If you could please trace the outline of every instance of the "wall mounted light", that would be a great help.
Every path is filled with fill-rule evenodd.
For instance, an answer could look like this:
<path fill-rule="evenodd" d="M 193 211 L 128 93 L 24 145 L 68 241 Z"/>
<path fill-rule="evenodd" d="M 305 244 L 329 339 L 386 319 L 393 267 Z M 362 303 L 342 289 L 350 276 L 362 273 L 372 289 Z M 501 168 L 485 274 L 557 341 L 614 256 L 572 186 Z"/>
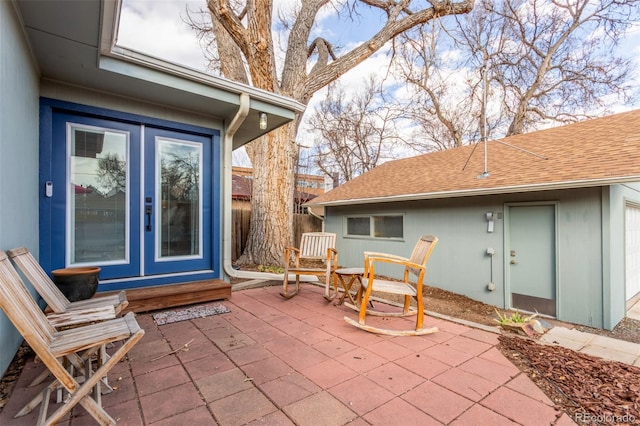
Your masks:
<path fill-rule="evenodd" d="M 487 232 L 492 233 L 494 230 L 494 213 L 492 212 L 487 212 L 486 215 L 486 219 L 488 223 L 488 227 Z"/>
<path fill-rule="evenodd" d="M 263 130 L 267 128 L 267 114 L 263 112 L 262 111 L 259 115 L 259 127 L 262 131 Z"/>

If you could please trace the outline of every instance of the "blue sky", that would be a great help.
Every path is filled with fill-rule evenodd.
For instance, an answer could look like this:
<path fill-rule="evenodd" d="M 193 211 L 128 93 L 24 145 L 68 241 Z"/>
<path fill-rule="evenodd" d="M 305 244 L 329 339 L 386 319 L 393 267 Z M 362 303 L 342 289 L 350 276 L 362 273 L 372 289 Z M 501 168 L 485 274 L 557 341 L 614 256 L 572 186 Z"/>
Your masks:
<path fill-rule="evenodd" d="M 159 58 L 200 70 L 205 72 L 207 66 L 203 51 L 193 30 L 184 22 L 187 18 L 187 6 L 193 13 L 205 7 L 205 0 L 124 0 L 121 14 L 118 44 Z M 336 25 L 333 7 L 325 7 L 316 20 L 315 34 L 323 36 L 339 47 L 346 49 L 367 39 L 380 26 L 379 17 L 372 13 L 358 17 L 348 26 L 343 19 L 340 25 Z M 373 71 L 381 75 L 386 74 L 388 58 L 384 52 L 379 52 L 339 79 L 344 87 L 350 90 L 356 90 L 364 85 L 365 77 Z M 632 30 L 621 48 L 623 52 L 627 52 L 636 61 L 636 76 L 640 78 L 640 22 Z M 274 0 L 275 8 L 285 11 L 297 4 L 299 0 Z M 312 144 L 313 135 L 305 134 L 304 122 L 298 137 L 298 142 L 304 145 Z M 307 116 L 313 109 L 314 105 L 324 97 L 324 91 L 320 91 L 314 96 L 307 109 Z M 640 105 L 616 105 L 611 108 L 616 112 L 638 107 Z M 388 87 L 403 87 L 396 81 L 390 80 L 386 82 Z M 240 157 L 236 161 L 243 165 L 249 165 Z M 640 88 L 640 79 L 637 84 Z"/>
<path fill-rule="evenodd" d="M 192 13 L 205 7 L 205 0 L 123 0 L 117 44 L 143 53 L 202 71 L 206 71 L 207 64 L 202 49 L 194 31 L 184 22 L 187 18 L 187 6 Z M 379 26 L 377 15 L 357 18 L 353 25 L 335 26 L 330 18 L 331 8 L 326 8 L 326 13 L 320 13 L 315 31 L 344 48 L 357 44 L 368 38 Z M 364 77 L 374 70 L 385 72 L 388 60 L 384 53 L 378 53 L 342 77 L 341 82 L 350 89 L 356 90 L 364 84 Z M 297 139 L 301 145 L 312 145 L 313 136 L 307 133 L 302 125 Z M 234 152 L 234 165 L 250 166 L 242 152 Z M 275 0 L 275 7 L 280 7 L 285 10 L 299 0 Z M 311 112 L 316 102 L 323 98 L 324 91 L 319 91 L 314 97 L 306 111 Z"/>

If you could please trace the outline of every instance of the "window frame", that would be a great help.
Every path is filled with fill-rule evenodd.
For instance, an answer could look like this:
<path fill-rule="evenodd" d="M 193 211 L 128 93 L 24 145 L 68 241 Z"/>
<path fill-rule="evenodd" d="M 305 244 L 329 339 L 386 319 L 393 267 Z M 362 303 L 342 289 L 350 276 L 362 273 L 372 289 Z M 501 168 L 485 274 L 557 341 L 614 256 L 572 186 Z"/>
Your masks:
<path fill-rule="evenodd" d="M 344 216 L 343 225 L 343 235 L 345 238 L 364 239 L 369 239 L 393 241 L 404 241 L 405 227 L 405 213 L 383 213 L 379 214 L 352 214 Z M 376 232 L 375 225 L 377 217 L 400 217 L 402 221 L 402 236 L 398 237 L 392 237 L 376 236 Z M 349 219 L 368 218 L 369 222 L 369 235 L 359 234 L 349 234 Z"/>

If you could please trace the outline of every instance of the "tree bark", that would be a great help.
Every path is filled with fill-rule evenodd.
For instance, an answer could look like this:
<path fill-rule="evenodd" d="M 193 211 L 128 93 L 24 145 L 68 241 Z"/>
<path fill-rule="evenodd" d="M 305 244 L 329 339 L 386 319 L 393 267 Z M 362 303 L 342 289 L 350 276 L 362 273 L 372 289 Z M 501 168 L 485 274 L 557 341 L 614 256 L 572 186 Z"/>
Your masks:
<path fill-rule="evenodd" d="M 253 156 L 258 164 L 265 164 L 265 166 L 253 167 L 254 188 L 251 201 L 252 216 L 250 224 L 250 228 L 244 252 L 238 260 L 237 264 L 254 264 L 277 265 L 283 263 L 284 247 L 292 244 L 293 227 L 294 189 L 294 180 L 295 161 L 297 157 L 296 147 L 294 140 L 296 123 L 289 123 L 269 133 L 253 143 Z M 256 181 L 261 183 L 260 189 L 256 191 Z"/>
<path fill-rule="evenodd" d="M 233 52 L 233 48 L 221 50 L 221 45 L 233 42 L 241 53 L 251 82 L 255 87 L 288 96 L 306 105 L 316 91 L 324 87 L 372 55 L 395 36 L 416 26 L 441 16 L 468 12 L 473 8 L 474 0 L 448 1 L 429 1 L 424 9 L 410 12 L 411 0 L 355 0 L 369 7 L 378 8 L 386 14 L 387 20 L 379 32 L 366 42 L 339 57 L 335 56 L 331 50 L 331 45 L 323 39 L 309 40 L 316 17 L 321 8 L 328 4 L 330 0 L 306 0 L 297 5 L 297 11 L 288 36 L 288 42 L 280 80 L 278 79 L 272 34 L 272 0 L 250 0 L 234 2 L 227 0 L 208 0 L 207 4 L 214 26 L 224 28 L 229 37 L 221 37 L 216 39 L 223 60 L 222 52 Z M 282 264 L 285 247 L 293 242 L 292 222 L 294 195 L 296 147 L 295 138 L 301 118 L 299 114 L 292 122 L 252 143 L 247 150 L 253 166 L 252 217 L 247 245 L 238 263 Z M 311 57 L 317 57 L 317 61 L 308 73 L 307 69 Z M 225 77 L 237 79 L 235 75 Z"/>

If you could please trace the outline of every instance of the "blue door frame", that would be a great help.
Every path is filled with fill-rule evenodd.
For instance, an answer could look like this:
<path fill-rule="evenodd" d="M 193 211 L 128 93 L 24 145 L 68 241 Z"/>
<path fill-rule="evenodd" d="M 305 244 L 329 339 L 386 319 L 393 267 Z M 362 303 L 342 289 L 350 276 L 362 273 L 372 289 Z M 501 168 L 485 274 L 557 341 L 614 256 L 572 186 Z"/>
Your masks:
<path fill-rule="evenodd" d="M 106 291 L 217 278 L 221 278 L 220 187 L 220 165 L 221 153 L 220 132 L 216 130 L 50 99 L 41 97 L 40 116 L 40 263 L 46 271 L 75 265 L 68 254 L 70 235 L 74 234 L 74 243 L 83 238 L 70 223 L 68 194 L 70 185 L 68 165 L 69 151 L 67 137 L 70 127 L 106 129 L 119 134 L 128 141 L 128 163 L 127 204 L 127 254 L 118 261 L 90 261 L 102 268 L 99 291 Z M 156 219 L 160 214 L 161 203 L 156 204 L 156 156 L 158 141 L 168 141 L 195 147 L 201 161 L 199 209 L 201 213 L 195 216 L 201 226 L 194 244 L 197 250 L 193 256 L 162 257 L 159 253 L 156 228 Z M 46 191 L 47 183 L 52 183 L 53 193 Z M 149 219 L 154 221 L 150 233 L 148 226 Z"/>

